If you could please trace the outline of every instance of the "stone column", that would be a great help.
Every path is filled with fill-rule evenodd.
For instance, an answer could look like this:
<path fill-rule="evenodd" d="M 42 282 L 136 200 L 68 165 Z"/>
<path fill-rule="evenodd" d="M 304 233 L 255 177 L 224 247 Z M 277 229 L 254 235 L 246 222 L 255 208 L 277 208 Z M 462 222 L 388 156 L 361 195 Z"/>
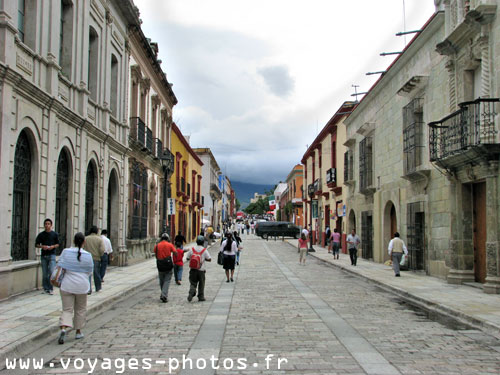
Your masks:
<path fill-rule="evenodd" d="M 454 180 L 450 187 L 450 197 L 451 233 L 449 254 L 446 258 L 446 262 L 450 267 L 447 279 L 447 282 L 451 284 L 462 284 L 466 282 L 473 282 L 475 278 L 474 273 L 474 259 L 472 233 L 472 205 L 470 191 L 466 185 L 461 184 L 459 180 Z"/>
<path fill-rule="evenodd" d="M 498 171 L 499 161 L 490 161 L 486 181 L 487 238 L 486 243 L 486 263 L 487 273 L 486 282 L 483 286 L 483 292 L 490 294 L 500 294 L 500 236 L 500 231 L 499 227 L 500 223 L 499 216 L 499 176 Z"/>

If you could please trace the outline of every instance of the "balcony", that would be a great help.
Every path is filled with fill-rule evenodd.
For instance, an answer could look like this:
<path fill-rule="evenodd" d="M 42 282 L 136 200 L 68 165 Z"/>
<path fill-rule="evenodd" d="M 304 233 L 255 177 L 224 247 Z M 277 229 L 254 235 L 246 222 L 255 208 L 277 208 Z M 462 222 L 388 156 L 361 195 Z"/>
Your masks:
<path fill-rule="evenodd" d="M 480 98 L 474 101 L 461 103 L 458 110 L 439 121 L 429 123 L 430 130 L 429 137 L 430 161 L 447 170 L 452 170 L 472 163 L 476 164 L 482 161 L 497 159 L 500 152 L 500 141 L 497 120 L 499 98 L 485 99 Z"/>
<path fill-rule="evenodd" d="M 313 184 L 314 192 L 314 194 L 318 196 L 322 194 L 322 180 L 323 179 L 319 178 L 315 180 Z"/>
<path fill-rule="evenodd" d="M 222 195 L 221 191 L 215 183 L 211 183 L 210 186 L 210 195 L 212 198 L 212 200 L 217 200 L 221 199 Z"/>
<path fill-rule="evenodd" d="M 131 129 L 130 136 L 131 139 L 136 142 L 143 147 L 147 146 L 146 145 L 146 126 L 142 119 L 138 117 L 131 117 L 130 120 L 130 125 Z"/>
<path fill-rule="evenodd" d="M 162 158 L 163 154 L 163 145 L 161 140 L 157 138 L 154 138 L 154 143 L 153 141 L 154 146 L 153 150 L 154 152 L 153 154 L 155 159 L 159 159 Z"/>
<path fill-rule="evenodd" d="M 151 153 L 153 153 L 153 139 L 152 130 L 146 127 L 146 141 L 145 148 L 142 149 L 145 150 Z"/>

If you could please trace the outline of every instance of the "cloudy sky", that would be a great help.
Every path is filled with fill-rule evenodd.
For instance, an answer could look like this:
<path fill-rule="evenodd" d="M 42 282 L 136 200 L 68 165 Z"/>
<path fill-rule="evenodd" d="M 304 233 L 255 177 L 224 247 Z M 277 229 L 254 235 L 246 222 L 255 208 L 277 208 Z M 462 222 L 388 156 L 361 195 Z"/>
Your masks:
<path fill-rule="evenodd" d="M 359 85 L 358 92 L 367 91 L 379 76 L 365 76 L 366 72 L 380 71 L 388 67 L 395 56 L 381 57 L 379 53 L 402 50 L 406 38 L 394 36 L 399 31 L 419 29 L 434 12 L 434 0 L 178 0 L 134 0 L 140 11 L 145 35 L 159 44 L 160 60 L 179 102 L 174 109 L 174 120 L 185 135 L 190 136 L 191 147 L 210 147 L 222 169 L 232 180 L 254 183 L 274 184 L 285 178 L 295 164 L 299 163 L 307 147 L 344 101 L 352 99 L 353 85 Z M 406 37 L 408 43 L 411 35 Z"/>

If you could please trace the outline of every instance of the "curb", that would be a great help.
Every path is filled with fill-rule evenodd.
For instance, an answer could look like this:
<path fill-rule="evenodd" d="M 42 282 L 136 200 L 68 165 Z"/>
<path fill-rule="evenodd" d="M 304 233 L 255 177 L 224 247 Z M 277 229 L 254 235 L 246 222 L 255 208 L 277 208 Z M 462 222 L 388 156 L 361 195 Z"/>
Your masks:
<path fill-rule="evenodd" d="M 320 261 L 333 266 L 351 274 L 360 277 L 373 283 L 382 289 L 398 296 L 408 303 L 419 308 L 431 313 L 434 313 L 456 321 L 461 324 L 471 328 L 478 329 L 486 333 L 500 338 L 500 327 L 484 320 L 464 313 L 441 304 L 415 295 L 402 289 L 389 285 L 358 272 L 339 264 L 330 262 L 328 260 L 317 257 L 314 253 L 310 253 L 309 255 Z M 284 241 L 295 249 L 296 247 L 288 241 Z"/>
<path fill-rule="evenodd" d="M 49 341 L 54 336 L 59 332 L 59 327 L 58 323 L 54 323 L 49 326 L 41 329 L 27 336 L 19 342 L 8 345 L 0 354 L 0 371 L 5 368 L 5 359 L 8 357 L 19 357 L 24 355 L 26 350 L 35 343 L 36 343 L 38 347 Z M 130 288 L 120 291 L 114 296 L 97 303 L 87 310 L 87 320 L 93 319 L 99 312 L 111 307 L 122 299 L 127 295 L 135 292 L 142 288 L 157 277 L 156 272 L 153 276 L 142 282 Z"/>

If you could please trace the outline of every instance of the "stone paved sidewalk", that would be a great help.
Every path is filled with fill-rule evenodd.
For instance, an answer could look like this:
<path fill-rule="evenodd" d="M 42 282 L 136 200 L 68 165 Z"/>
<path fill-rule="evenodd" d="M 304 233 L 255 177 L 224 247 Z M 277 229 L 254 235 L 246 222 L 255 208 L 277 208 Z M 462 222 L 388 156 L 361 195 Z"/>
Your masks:
<path fill-rule="evenodd" d="M 52 335 L 54 337 L 59 328 L 58 323 L 62 305 L 58 288 L 54 288 L 54 295 L 49 295 L 40 290 L 22 294 L 0 302 L 0 370 L 3 366 L 6 357 L 18 354 L 27 346 L 38 340 L 43 340 Z M 108 267 L 102 289 L 98 293 L 94 292 L 89 296 L 87 304 L 87 317 L 90 318 L 102 310 L 108 307 L 126 295 L 132 293 L 151 281 L 157 278 L 156 262 L 154 257 L 143 262 L 125 267 Z M 190 243 L 186 247 L 195 245 Z"/>
<path fill-rule="evenodd" d="M 405 298 L 430 310 L 453 317 L 495 335 L 500 338 L 500 295 L 491 295 L 483 293 L 482 289 L 466 285 L 452 285 L 441 279 L 410 271 L 403 271 L 400 278 L 395 277 L 392 268 L 383 264 L 368 261 L 358 257 L 357 266 L 352 266 L 348 254 L 340 254 L 340 259 L 333 259 L 332 254 L 328 253 L 326 248 L 314 245 L 315 252 L 309 253 L 309 255 L 333 265 L 346 271 L 368 279 L 382 287 L 387 288 Z M 296 248 L 298 240 L 285 239 L 288 243 Z"/>

